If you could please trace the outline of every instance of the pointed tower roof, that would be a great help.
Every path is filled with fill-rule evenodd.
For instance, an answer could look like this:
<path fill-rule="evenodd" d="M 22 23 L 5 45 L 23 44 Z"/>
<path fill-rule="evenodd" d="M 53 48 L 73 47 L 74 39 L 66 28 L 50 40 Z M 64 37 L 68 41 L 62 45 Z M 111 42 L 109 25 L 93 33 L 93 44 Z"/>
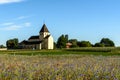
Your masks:
<path fill-rule="evenodd" d="M 40 31 L 41 32 L 49 32 L 45 24 L 44 23 Z"/>

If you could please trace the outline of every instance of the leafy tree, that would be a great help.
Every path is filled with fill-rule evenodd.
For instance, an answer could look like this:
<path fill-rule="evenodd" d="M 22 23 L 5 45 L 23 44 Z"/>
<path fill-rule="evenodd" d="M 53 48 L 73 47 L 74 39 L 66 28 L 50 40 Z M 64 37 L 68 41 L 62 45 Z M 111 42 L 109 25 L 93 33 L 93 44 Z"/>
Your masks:
<path fill-rule="evenodd" d="M 69 35 L 65 35 L 66 42 L 68 42 L 69 37 L 67 36 Z"/>
<path fill-rule="evenodd" d="M 72 45 L 71 47 L 78 47 L 77 43 L 77 39 L 70 39 L 69 42 L 73 44 Z"/>
<path fill-rule="evenodd" d="M 18 48 L 18 42 L 19 42 L 17 38 L 15 38 L 13 39 L 7 40 L 6 44 L 8 49 L 14 49 Z"/>
<path fill-rule="evenodd" d="M 94 47 L 104 47 L 104 44 L 99 43 L 95 43 Z"/>
<path fill-rule="evenodd" d="M 92 44 L 88 41 L 82 41 L 77 43 L 79 47 L 92 47 Z"/>
<path fill-rule="evenodd" d="M 115 45 L 113 41 L 108 38 L 102 38 L 100 42 L 102 44 L 106 47 L 114 47 Z"/>
<path fill-rule="evenodd" d="M 57 48 L 65 48 L 66 46 L 67 40 L 65 36 L 63 35 L 62 35 L 58 38 L 57 43 Z"/>
<path fill-rule="evenodd" d="M 54 42 L 54 49 L 56 49 L 56 42 Z"/>
<path fill-rule="evenodd" d="M 5 48 L 5 46 L 4 45 L 0 45 L 0 48 Z"/>

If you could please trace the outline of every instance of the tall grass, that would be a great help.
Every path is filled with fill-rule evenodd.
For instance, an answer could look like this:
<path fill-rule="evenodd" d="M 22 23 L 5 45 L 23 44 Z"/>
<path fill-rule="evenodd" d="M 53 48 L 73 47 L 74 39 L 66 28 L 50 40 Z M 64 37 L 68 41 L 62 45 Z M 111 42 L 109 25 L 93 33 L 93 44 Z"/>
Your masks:
<path fill-rule="evenodd" d="M 83 55 L 64 55 L 58 56 L 60 55 L 55 55 L 33 56 L 13 55 L 9 55 L 5 54 L 7 55 L 0 55 L 0 80 L 120 80 L 120 57 L 118 56 L 101 56 Z"/>

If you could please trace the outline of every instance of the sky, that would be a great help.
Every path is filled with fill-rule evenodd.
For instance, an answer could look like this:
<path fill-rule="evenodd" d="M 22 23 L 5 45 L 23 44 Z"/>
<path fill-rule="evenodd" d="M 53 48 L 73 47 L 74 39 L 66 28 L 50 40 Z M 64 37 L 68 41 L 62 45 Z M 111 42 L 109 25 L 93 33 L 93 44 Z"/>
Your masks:
<path fill-rule="evenodd" d="M 120 0 L 0 0 L 0 44 L 6 45 L 6 41 L 10 39 L 17 38 L 19 39 L 19 43 L 20 42 L 23 40 L 27 40 L 30 36 L 34 35 L 38 35 L 41 28 L 44 23 L 45 23 L 50 32 L 56 42 L 58 38 L 58 37 L 62 35 L 63 34 L 67 34 L 69 35 L 69 39 L 76 39 L 79 41 L 84 41 L 82 40 L 89 41 L 93 44 L 97 43 L 98 41 L 99 43 L 102 38 L 108 38 L 114 41 L 114 42 L 116 46 L 120 46 Z"/>

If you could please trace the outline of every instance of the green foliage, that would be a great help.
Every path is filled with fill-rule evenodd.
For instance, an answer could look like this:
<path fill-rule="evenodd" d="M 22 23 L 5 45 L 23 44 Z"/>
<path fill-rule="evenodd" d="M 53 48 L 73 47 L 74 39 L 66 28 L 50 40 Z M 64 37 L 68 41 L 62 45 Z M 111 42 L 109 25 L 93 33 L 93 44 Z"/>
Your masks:
<path fill-rule="evenodd" d="M 10 50 L 0 51 L 0 54 L 4 54 L 17 55 L 30 55 L 28 56 L 35 55 L 49 55 L 47 56 L 52 55 L 54 56 L 55 55 L 61 56 L 59 55 L 66 55 L 70 54 L 73 55 L 71 54 L 78 55 L 90 55 L 88 56 L 93 55 L 95 55 L 100 56 L 98 55 L 107 56 L 114 56 L 112 55 L 116 56 L 120 55 L 120 48 L 116 47 L 118 48 L 112 47 L 82 47 L 80 48 L 75 48 L 67 49 L 63 49 L 59 50 L 61 49 L 57 50 L 20 50 L 22 49 L 18 50 L 20 49 L 16 50 L 18 49 L 13 50 L 15 49 Z"/>
<path fill-rule="evenodd" d="M 88 41 L 82 41 L 77 43 L 79 47 L 92 47 L 92 44 Z"/>
<path fill-rule="evenodd" d="M 67 37 L 64 36 L 66 35 L 62 35 L 58 38 L 57 43 L 57 48 L 65 48 L 66 46 L 67 41 L 68 43 L 67 39 L 68 41 Z"/>
<path fill-rule="evenodd" d="M 65 35 L 66 42 L 68 42 L 69 37 L 67 36 L 69 35 Z"/>
<path fill-rule="evenodd" d="M 56 44 L 57 48 L 65 48 L 66 46 L 67 41 L 68 42 L 72 44 L 70 47 L 72 48 L 81 47 L 115 47 L 115 45 L 113 41 L 108 38 L 102 38 L 100 42 L 94 44 L 94 45 L 89 42 L 91 41 L 77 41 L 77 39 L 72 39 L 68 40 L 68 35 L 62 35 L 58 38 L 57 42 L 57 46 Z"/>
<path fill-rule="evenodd" d="M 56 49 L 56 43 L 54 41 L 54 49 Z"/>
<path fill-rule="evenodd" d="M 0 48 L 5 48 L 5 46 L 4 45 L 0 45 Z"/>
<path fill-rule="evenodd" d="M 114 47 L 115 46 L 113 41 L 108 38 L 102 38 L 100 42 L 102 44 L 106 47 Z"/>
<path fill-rule="evenodd" d="M 17 38 L 15 38 L 13 39 L 7 40 L 6 44 L 8 49 L 14 49 L 18 48 L 18 42 L 19 42 Z"/>
<path fill-rule="evenodd" d="M 99 52 L 106 52 L 112 53 L 110 52 L 114 50 L 117 48 L 111 47 L 79 47 L 81 48 L 77 48 L 65 49 L 67 51 L 80 52 L 86 52 L 85 55 L 86 53 L 91 54 L 88 52 L 96 52 L 96 54 L 101 55 L 103 55 Z M 104 53 L 106 54 L 108 53 Z"/>
<path fill-rule="evenodd" d="M 77 39 L 70 39 L 69 42 L 73 44 L 72 45 L 71 47 L 73 48 L 78 47 L 77 44 Z"/>
<path fill-rule="evenodd" d="M 104 44 L 99 43 L 95 43 L 94 47 L 104 47 Z"/>

